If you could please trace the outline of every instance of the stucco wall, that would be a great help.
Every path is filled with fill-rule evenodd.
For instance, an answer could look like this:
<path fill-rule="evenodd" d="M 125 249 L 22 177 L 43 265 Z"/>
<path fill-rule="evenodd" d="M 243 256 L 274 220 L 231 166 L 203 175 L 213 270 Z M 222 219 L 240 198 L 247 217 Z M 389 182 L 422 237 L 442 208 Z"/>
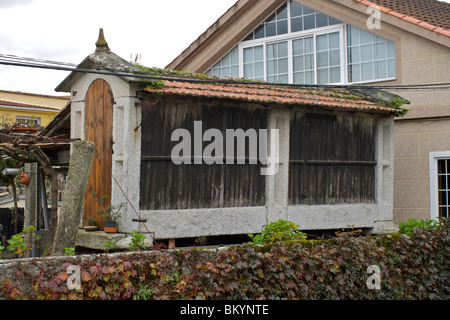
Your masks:
<path fill-rule="evenodd" d="M 430 152 L 450 150 L 450 89 L 441 89 L 439 90 L 404 90 L 396 92 L 412 102 L 407 108 L 411 110 L 404 118 L 400 118 L 395 121 L 395 159 L 394 190 L 394 221 L 403 221 L 411 218 L 430 219 L 430 189 L 429 156 Z M 401 62 L 402 84 L 416 84 L 450 82 L 450 48 L 444 46 L 418 36 L 410 34 L 404 34 L 401 39 Z"/>

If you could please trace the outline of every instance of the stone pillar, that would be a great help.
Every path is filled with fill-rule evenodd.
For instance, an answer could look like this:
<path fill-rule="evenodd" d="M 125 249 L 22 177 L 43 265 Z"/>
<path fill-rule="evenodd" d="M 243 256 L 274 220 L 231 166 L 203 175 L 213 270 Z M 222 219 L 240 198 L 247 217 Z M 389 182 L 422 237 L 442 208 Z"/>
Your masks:
<path fill-rule="evenodd" d="M 88 183 L 89 176 L 91 171 L 93 156 L 94 158 L 95 148 L 93 143 L 88 141 L 76 141 L 73 146 L 73 150 L 70 162 L 64 196 L 61 208 L 53 244 L 52 255 L 60 255 L 64 254 L 64 248 L 69 247 L 75 247 L 79 224 L 83 211 L 84 200 Z"/>
<path fill-rule="evenodd" d="M 393 221 L 393 192 L 394 148 L 394 121 L 392 117 L 387 119 L 380 119 L 377 121 L 376 148 L 376 159 L 377 163 L 376 172 L 376 187 L 377 219 L 374 223 L 374 227 L 370 231 L 370 233 L 383 234 L 394 233 L 398 231 L 398 227 Z"/>
<path fill-rule="evenodd" d="M 267 223 L 279 220 L 280 219 L 287 220 L 288 192 L 289 168 L 289 149 L 290 127 L 290 111 L 283 109 L 272 109 L 269 115 L 268 136 L 269 145 L 268 146 L 268 155 L 272 155 L 274 150 L 271 150 L 271 138 L 272 136 L 270 130 L 277 129 L 278 131 L 278 139 L 277 143 L 279 158 L 278 170 L 277 170 L 275 175 L 268 175 L 266 178 L 266 199 Z"/>

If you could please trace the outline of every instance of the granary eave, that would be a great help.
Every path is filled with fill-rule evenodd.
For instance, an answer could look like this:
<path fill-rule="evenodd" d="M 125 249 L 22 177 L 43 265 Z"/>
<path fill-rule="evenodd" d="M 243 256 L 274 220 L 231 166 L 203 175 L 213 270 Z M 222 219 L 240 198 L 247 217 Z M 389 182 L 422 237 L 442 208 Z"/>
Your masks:
<path fill-rule="evenodd" d="M 156 81 L 145 89 L 145 92 L 153 94 L 155 97 L 170 96 L 176 96 L 180 97 L 187 96 L 201 98 L 229 100 L 241 101 L 252 103 L 258 103 L 268 105 L 291 106 L 303 105 L 304 106 L 314 106 L 322 108 L 382 114 L 396 116 L 403 114 L 405 110 L 398 107 L 393 107 L 391 101 L 398 96 L 378 91 L 369 92 L 347 89 L 297 87 L 274 84 L 262 83 L 229 82 L 229 83 L 209 81 L 203 82 L 190 81 L 173 79 L 174 80 L 166 80 Z"/>

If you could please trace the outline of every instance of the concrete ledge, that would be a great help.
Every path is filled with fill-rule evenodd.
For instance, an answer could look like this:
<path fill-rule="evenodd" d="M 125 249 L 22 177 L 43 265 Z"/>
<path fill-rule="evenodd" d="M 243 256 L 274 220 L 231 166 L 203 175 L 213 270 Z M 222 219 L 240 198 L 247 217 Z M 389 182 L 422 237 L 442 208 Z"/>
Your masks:
<path fill-rule="evenodd" d="M 387 234 L 392 234 L 397 233 L 399 232 L 399 228 L 397 224 L 392 221 L 376 221 L 372 229 L 368 230 L 370 234 L 378 234 L 382 235 Z"/>
<path fill-rule="evenodd" d="M 76 246 L 92 249 L 99 250 L 104 250 L 106 249 L 105 245 L 108 241 L 112 241 L 116 242 L 114 249 L 127 249 L 128 245 L 131 241 L 131 237 L 130 234 L 120 233 L 106 233 L 103 231 L 91 231 L 79 230 L 77 235 L 77 239 Z M 147 235 L 143 234 L 146 238 L 148 243 L 151 244 L 153 243 L 153 239 Z"/>
<path fill-rule="evenodd" d="M 369 228 L 373 227 L 377 216 L 377 204 L 340 204 L 338 205 L 296 205 L 288 206 L 287 213 L 287 220 L 291 221 L 299 225 L 301 230 L 337 229 L 346 228 L 350 226 L 357 228 Z"/>
<path fill-rule="evenodd" d="M 146 224 L 151 230 L 149 231 L 155 231 L 155 239 L 170 239 L 192 237 L 223 235 L 232 235 L 252 233 L 259 233 L 267 223 L 266 214 L 266 207 L 256 207 L 213 208 L 203 209 L 167 210 L 149 211 L 140 211 L 141 217 L 147 220 Z"/>

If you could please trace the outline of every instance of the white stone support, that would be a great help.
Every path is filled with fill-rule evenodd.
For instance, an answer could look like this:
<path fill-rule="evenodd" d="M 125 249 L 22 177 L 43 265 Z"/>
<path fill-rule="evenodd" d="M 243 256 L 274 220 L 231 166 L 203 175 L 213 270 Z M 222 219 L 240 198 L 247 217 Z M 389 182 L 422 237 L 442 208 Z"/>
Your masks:
<path fill-rule="evenodd" d="M 376 133 L 376 160 L 377 164 L 376 169 L 376 193 L 377 215 L 375 218 L 374 226 L 371 232 L 376 233 L 390 233 L 395 232 L 399 229 L 393 222 L 393 195 L 394 159 L 394 118 L 377 118 Z"/>
<path fill-rule="evenodd" d="M 279 160 L 278 169 L 275 175 L 266 175 L 266 201 L 267 223 L 287 218 L 288 191 L 289 173 L 289 149 L 290 127 L 290 111 L 285 109 L 271 109 L 269 114 L 268 125 L 269 133 L 268 138 L 268 154 L 271 155 L 275 151 L 271 149 L 272 144 L 270 130 L 278 130 L 278 148 Z"/>

